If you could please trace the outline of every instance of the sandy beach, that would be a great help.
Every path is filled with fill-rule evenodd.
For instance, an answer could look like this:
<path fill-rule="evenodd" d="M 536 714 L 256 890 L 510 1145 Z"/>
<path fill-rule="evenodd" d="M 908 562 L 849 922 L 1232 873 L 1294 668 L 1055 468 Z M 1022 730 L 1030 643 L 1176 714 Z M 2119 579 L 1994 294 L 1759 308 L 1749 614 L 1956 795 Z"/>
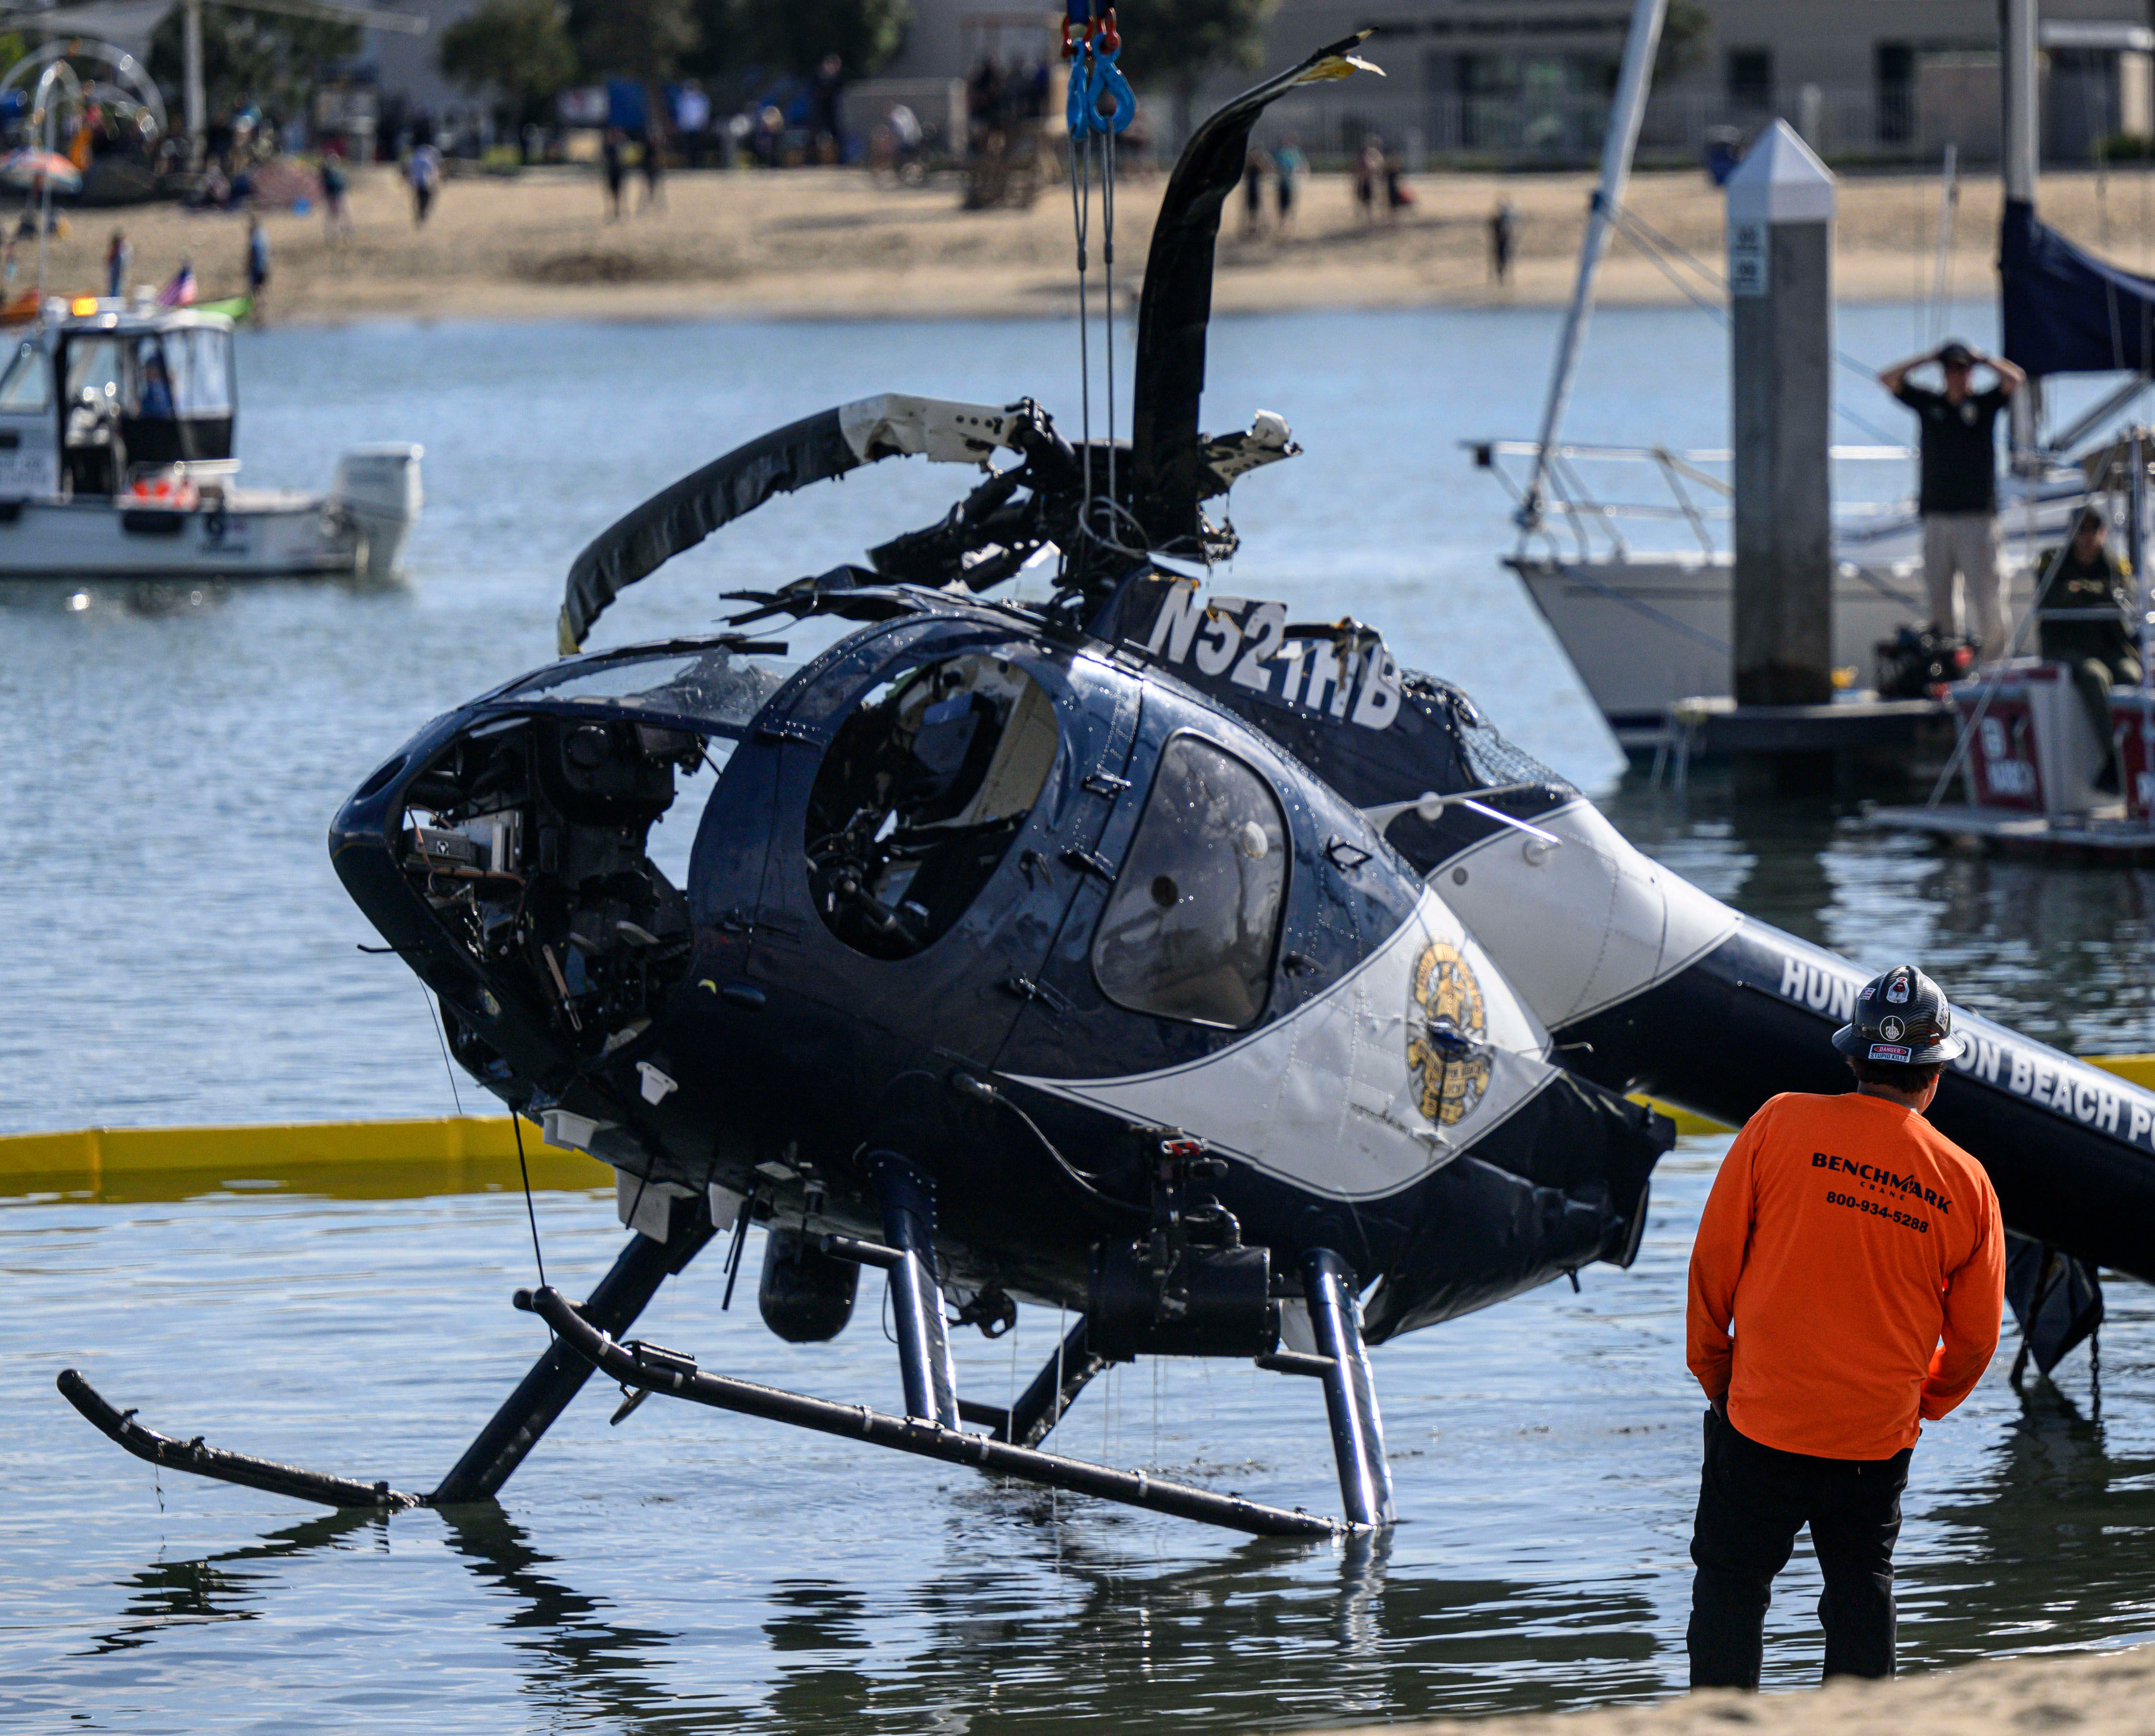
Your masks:
<path fill-rule="evenodd" d="M 2155 1730 L 2155 1646 L 2099 1652 L 2027 1656 L 1907 1676 L 1882 1684 L 1840 1681 L 1812 1692 L 1748 1696 L 1722 1690 L 1642 1705 L 1557 1715 L 1494 1718 L 1387 1726 L 1385 1736 L 1726 1736 L 1733 1729 L 1755 1736 L 2027 1736 L 2030 1732 L 2071 1730 L 2077 1736 L 2146 1736 Z"/>
<path fill-rule="evenodd" d="M 676 173 L 665 182 L 665 208 L 608 222 L 598 177 L 578 168 L 452 178 L 424 228 L 414 227 L 402 182 L 385 168 L 357 177 L 351 233 L 329 238 L 320 211 L 266 216 L 274 261 L 269 317 L 307 323 L 386 318 L 1000 317 L 1075 311 L 1074 258 L 1067 187 L 1048 187 L 1031 210 L 964 213 L 955 182 L 902 189 L 855 170 Z M 1292 233 L 1238 239 L 1239 199 L 1231 202 L 1221 246 L 1215 305 L 1229 313 L 1302 308 L 1561 304 L 1569 294 L 1592 177 L 1431 174 L 1414 182 L 1417 202 L 1396 227 L 1359 223 L 1344 177 L 1312 177 Z M 1936 177 L 1855 177 L 1842 181 L 1837 235 L 1839 292 L 1848 300 L 1927 298 L 1935 279 L 1940 200 Z M 244 218 L 153 206 L 77 214 L 47 267 L 49 287 L 80 294 L 100 287 L 108 234 L 122 227 L 134 244 L 134 280 L 161 283 L 187 255 L 207 296 L 243 288 Z M 2042 196 L 2047 218 L 2131 269 L 2155 269 L 2155 175 L 2133 171 L 2046 177 Z M 1723 198 L 1702 172 L 1640 175 L 1629 204 L 1641 223 L 1718 274 L 1723 249 Z M 1956 294 L 1990 295 L 2000 192 L 1993 179 L 1963 183 L 1946 276 Z M 1134 294 L 1163 178 L 1125 181 L 1118 191 L 1118 300 Z M 1603 297 L 1612 303 L 1676 303 L 1684 293 L 1633 241 L 1617 239 L 1603 274 Z M 1487 219 L 1503 197 L 1518 210 L 1518 254 L 1511 285 L 1494 286 L 1487 272 Z M 23 248 L 18 284 L 34 269 Z"/>

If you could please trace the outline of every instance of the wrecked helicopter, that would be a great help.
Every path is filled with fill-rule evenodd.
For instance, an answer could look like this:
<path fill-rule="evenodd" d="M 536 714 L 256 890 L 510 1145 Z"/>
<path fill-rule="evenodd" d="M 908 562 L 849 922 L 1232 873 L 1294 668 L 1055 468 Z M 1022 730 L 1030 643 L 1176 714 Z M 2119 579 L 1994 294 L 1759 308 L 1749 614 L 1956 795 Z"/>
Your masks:
<path fill-rule="evenodd" d="M 494 1497 L 596 1369 L 629 1395 L 679 1398 L 1250 1532 L 1315 1537 L 1390 1523 L 1396 1512 L 1369 1347 L 1636 1252 L 1670 1123 L 1630 1092 L 1738 1121 L 1775 1090 L 1837 1088 L 1825 1032 L 1846 1017 L 1862 970 L 1733 911 L 1634 850 L 1581 793 L 1501 738 L 1457 687 L 1402 668 L 1378 632 L 1354 621 L 1301 624 L 1280 603 L 1206 595 L 1190 575 L 1234 545 L 1205 510 L 1245 474 L 1298 450 L 1277 416 L 1226 438 L 1198 432 L 1216 237 L 1259 114 L 1296 84 L 1354 71 L 1350 38 L 1229 103 L 1195 132 L 1165 190 L 1142 287 L 1130 441 L 1067 440 L 1042 409 L 882 395 L 808 417 L 733 451 L 634 509 L 578 556 L 561 612 L 564 657 L 433 721 L 364 781 L 331 826 L 335 870 L 385 940 L 436 996 L 456 1062 L 517 1113 L 616 1169 L 628 1247 L 581 1305 L 547 1286 L 518 1296 L 557 1336 L 446 1477 L 423 1496 L 161 1436 L 66 1371 L 62 1391 L 118 1445 L 159 1464 L 337 1507 L 448 1506 Z M 1975 1017 L 1969 1052 L 1947 1078 L 1933 1119 L 1987 1165 L 2034 1263 L 2015 1302 L 2058 1355 L 2100 1319 L 2099 1263 L 2155 1278 L 2155 1097 Z M 1344 1503 L 1338 1519 L 1062 1457 L 1043 1445 L 1089 1380 L 1113 1363 L 1149 1355 L 1239 1357 L 1322 1388 Z M 586 654 L 576 650 L 617 592 L 773 496 L 904 455 L 985 469 L 949 516 L 841 568 L 737 599 L 731 630 Z M 902 1416 L 740 1381 L 626 1333 L 666 1278 L 714 1244 L 737 1264 L 750 1225 L 764 1230 L 760 1314 L 788 1342 L 828 1340 L 848 1324 L 863 1267 L 884 1274 L 897 1329 Z M 1021 1302 L 1068 1308 L 1078 1319 L 1031 1385 L 1006 1408 L 959 1392 L 950 1334 L 1006 1331 Z M 681 887 L 646 852 L 685 771 L 718 766 Z M 847 630 L 806 661 L 790 658 L 783 625 L 824 619 Z M 1049 564 L 1054 594 L 1037 605 L 988 594 Z"/>

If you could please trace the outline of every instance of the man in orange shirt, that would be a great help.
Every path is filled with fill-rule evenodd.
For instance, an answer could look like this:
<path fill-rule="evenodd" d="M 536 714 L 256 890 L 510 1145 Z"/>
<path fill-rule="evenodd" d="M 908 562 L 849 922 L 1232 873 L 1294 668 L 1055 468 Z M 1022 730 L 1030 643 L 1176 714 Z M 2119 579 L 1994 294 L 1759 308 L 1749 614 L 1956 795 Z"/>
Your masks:
<path fill-rule="evenodd" d="M 1921 1421 L 1943 1418 L 1972 1391 L 1997 1347 L 2003 1299 L 2005 1237 L 1994 1192 L 1981 1165 L 1925 1121 L 1943 1064 L 1964 1052 L 1943 993 L 1915 966 L 1900 965 L 1867 983 L 1834 1043 L 1856 1076 L 1857 1089 L 1840 1096 L 1781 1093 L 1760 1108 L 1728 1150 L 1702 1216 L 1690 1269 L 1687 1360 L 1711 1402 L 1692 1553 L 1697 1569 L 1688 1640 L 1692 1687 L 1758 1687 L 1770 1586 L 1807 1523 L 1825 1584 L 1818 1609 L 1825 1632 L 1825 1674 L 1882 1677 L 1894 1672 L 1893 1549 L 1901 1523 L 1900 1500 Z"/>

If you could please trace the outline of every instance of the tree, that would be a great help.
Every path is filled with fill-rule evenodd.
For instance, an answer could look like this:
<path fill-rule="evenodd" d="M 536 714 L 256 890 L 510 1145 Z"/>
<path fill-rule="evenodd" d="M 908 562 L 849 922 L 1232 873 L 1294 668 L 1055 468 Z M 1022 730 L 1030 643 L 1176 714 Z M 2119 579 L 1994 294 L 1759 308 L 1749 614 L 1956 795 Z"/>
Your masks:
<path fill-rule="evenodd" d="M 872 76 L 896 54 L 912 13 L 909 0 L 740 0 L 739 9 L 740 46 L 734 58 L 761 62 L 805 79 L 816 72 L 827 55 L 837 55 L 847 79 Z"/>
<path fill-rule="evenodd" d="M 230 115 L 253 104 L 277 115 L 305 112 L 323 65 L 356 54 L 361 45 L 361 32 L 356 25 L 209 5 L 202 8 L 204 92 L 210 115 Z M 168 92 L 184 86 L 183 7 L 176 5 L 158 24 L 150 40 L 149 68 L 151 76 Z"/>
<path fill-rule="evenodd" d="M 1697 69 L 1705 62 L 1712 34 L 1712 19 L 1698 0 L 1668 0 L 1653 70 L 1653 82 L 1657 84 Z"/>
<path fill-rule="evenodd" d="M 1195 100 L 1199 85 L 1210 73 L 1231 68 L 1250 69 L 1258 64 L 1263 47 L 1262 28 L 1277 0 L 1143 0 L 1117 20 L 1124 45 L 1120 64 L 1126 76 L 1138 84 L 1164 84 L 1175 93 L 1177 138 L 1186 141 L 1192 129 Z"/>
<path fill-rule="evenodd" d="M 619 76 L 652 85 L 674 76 L 683 57 L 695 49 L 699 38 L 696 10 L 688 0 L 569 0 L 566 30 L 586 72 L 593 77 Z"/>
<path fill-rule="evenodd" d="M 483 3 L 443 30 L 438 49 L 438 64 L 444 75 L 476 91 L 490 88 L 499 92 L 513 127 L 545 120 L 554 97 L 578 77 L 578 59 L 566 28 L 563 8 L 554 0 L 483 0 Z"/>

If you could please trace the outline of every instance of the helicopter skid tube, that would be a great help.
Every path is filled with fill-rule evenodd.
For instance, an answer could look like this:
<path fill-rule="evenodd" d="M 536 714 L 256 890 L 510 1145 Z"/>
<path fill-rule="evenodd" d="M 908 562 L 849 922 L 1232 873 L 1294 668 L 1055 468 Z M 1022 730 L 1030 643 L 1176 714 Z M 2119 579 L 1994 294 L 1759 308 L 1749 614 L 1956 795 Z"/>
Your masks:
<path fill-rule="evenodd" d="M 122 1448 L 152 1464 L 341 1509 L 400 1510 L 427 1504 L 427 1498 L 394 1490 L 386 1482 L 364 1483 L 207 1447 L 199 1436 L 184 1442 L 138 1425 L 133 1411 L 117 1411 L 74 1369 L 62 1370 L 55 1381 L 60 1392 L 86 1420 Z"/>
<path fill-rule="evenodd" d="M 515 1293 L 516 1306 L 538 1314 L 573 1349 L 622 1385 L 939 1460 L 1260 1535 L 1327 1538 L 1360 1529 L 1328 1517 L 1272 1507 L 1154 1478 L 1146 1472 L 1121 1471 L 994 1440 L 921 1419 L 902 1418 L 700 1370 L 688 1356 L 642 1344 L 622 1344 L 591 1326 L 561 1293 L 549 1287 Z"/>

